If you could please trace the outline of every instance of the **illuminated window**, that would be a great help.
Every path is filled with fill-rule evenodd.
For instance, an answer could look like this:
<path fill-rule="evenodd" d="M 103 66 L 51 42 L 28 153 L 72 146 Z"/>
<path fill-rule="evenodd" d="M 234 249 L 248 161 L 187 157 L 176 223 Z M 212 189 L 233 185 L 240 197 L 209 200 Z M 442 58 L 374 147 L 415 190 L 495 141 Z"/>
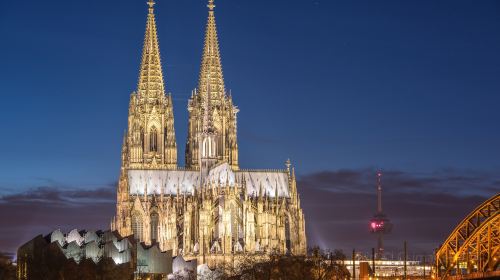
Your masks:
<path fill-rule="evenodd" d="M 202 156 L 206 158 L 209 157 L 214 157 L 216 154 L 216 144 L 214 140 L 215 139 L 210 138 L 206 138 L 203 140 L 202 151 Z"/>
<path fill-rule="evenodd" d="M 132 229 L 134 236 L 134 238 L 140 241 L 144 240 L 143 239 L 142 237 L 143 229 L 143 223 L 141 217 L 141 215 L 137 212 L 132 215 Z"/>
<path fill-rule="evenodd" d="M 150 217 L 150 221 L 151 229 L 150 236 L 152 241 L 157 241 L 158 239 L 159 218 L 159 215 L 155 212 L 153 212 Z"/>
<path fill-rule="evenodd" d="M 150 131 L 150 151 L 157 152 L 158 150 L 158 144 L 157 139 L 158 137 L 156 128 L 153 126 Z"/>
<path fill-rule="evenodd" d="M 205 139 L 203 140 L 202 151 L 202 155 L 203 157 L 207 157 L 208 146 L 208 142 L 207 139 Z"/>

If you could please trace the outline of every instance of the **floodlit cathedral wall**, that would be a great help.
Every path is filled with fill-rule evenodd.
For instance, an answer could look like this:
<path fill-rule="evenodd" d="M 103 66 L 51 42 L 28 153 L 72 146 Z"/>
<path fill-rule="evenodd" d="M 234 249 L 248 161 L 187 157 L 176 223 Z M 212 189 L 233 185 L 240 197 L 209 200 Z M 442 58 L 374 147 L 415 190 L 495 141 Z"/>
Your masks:
<path fill-rule="evenodd" d="M 117 211 L 112 223 L 112 229 L 116 229 L 123 237 L 134 233 L 135 238 L 147 244 L 158 242 L 162 250 L 173 250 L 173 255 L 181 255 L 188 259 L 197 259 L 199 264 L 217 265 L 230 257 L 253 254 L 263 257 L 272 254 L 304 255 L 306 251 L 305 221 L 297 190 L 295 173 L 288 160 L 283 169 L 269 170 L 245 170 L 239 168 L 237 136 L 237 108 L 225 90 L 215 20 L 213 0 L 210 1 L 198 87 L 193 92 L 188 102 L 189 122 L 184 168 L 177 166 L 177 147 L 175 136 L 172 97 L 165 93 L 153 3 L 149 2 L 149 9 L 137 91 L 131 94 L 129 109 L 128 128 L 124 136 L 121 158 L 122 163 L 117 191 Z"/>

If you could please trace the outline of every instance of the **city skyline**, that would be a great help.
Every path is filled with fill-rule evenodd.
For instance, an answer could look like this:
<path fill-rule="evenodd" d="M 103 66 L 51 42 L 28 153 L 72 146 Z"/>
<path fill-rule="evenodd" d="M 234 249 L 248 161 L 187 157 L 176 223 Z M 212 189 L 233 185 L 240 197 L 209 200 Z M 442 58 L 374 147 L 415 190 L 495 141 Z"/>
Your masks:
<path fill-rule="evenodd" d="M 298 188 L 303 200 L 309 243 L 328 248 L 375 247 L 375 238 L 368 234 L 368 220 L 375 209 L 375 168 L 384 169 L 384 205 L 396 228 L 388 242 L 394 249 L 405 239 L 414 240 L 420 250 L 430 253 L 438 244 L 470 209 L 499 190 L 498 163 L 500 131 L 496 130 L 500 83 L 496 80 L 500 56 L 493 52 L 500 45 L 497 29 L 498 19 L 483 16 L 489 6 L 498 9 L 498 4 L 490 2 L 471 7 L 463 3 L 447 6 L 425 3 L 450 14 L 425 13 L 432 23 L 443 23 L 442 15 L 454 24 L 429 32 L 412 25 L 423 17 L 406 6 L 377 7 L 379 14 L 345 4 L 303 0 L 302 11 L 293 5 L 221 1 L 217 2 L 225 80 L 241 111 L 239 132 L 242 167 L 255 167 L 260 157 L 269 156 L 268 167 L 282 166 L 289 157 L 299 170 Z M 63 23 L 46 20 L 38 27 L 42 34 L 27 33 L 21 38 L 17 36 L 42 19 L 35 12 L 37 4 L 27 1 L 21 10 L 33 20 L 7 30 L 9 20 L 20 23 L 15 4 L 6 2 L 1 27 L 14 46 L 2 46 L 4 59 L 10 67 L 3 69 L 5 101 L 23 106 L 4 106 L 1 115 L 8 135 L 22 135 L 0 139 L 3 155 L 0 194 L 1 222 L 12 226 L 4 230 L 0 250 L 10 251 L 23 242 L 21 232 L 29 237 L 50 231 L 45 227 L 61 225 L 107 226 L 110 220 L 94 219 L 97 215 L 112 218 L 116 179 L 119 168 L 120 145 L 129 94 L 135 89 L 144 22 L 144 0 L 120 7 L 111 19 L 106 12 L 109 8 L 94 0 L 82 6 L 57 2 L 43 10 L 49 14 L 64 9 Z M 204 6 L 202 1 L 158 1 L 157 14 L 167 90 L 173 94 L 178 147 L 183 151 L 186 135 L 186 102 L 198 76 Z M 409 217 L 417 217 L 428 227 L 440 227 L 412 238 L 412 230 L 419 229 Z M 6 215 L 16 210 L 30 218 L 24 226 Z M 426 44 L 404 34 L 404 28 L 414 28 L 416 38 L 434 39 Z M 338 10 L 368 17 L 363 21 L 348 20 Z M 388 17 L 391 8 L 416 18 Z M 438 36 L 444 34 L 450 37 L 445 39 L 459 44 L 452 47 Z M 95 21 L 78 22 L 88 12 Z M 404 199 L 417 209 L 405 209 Z M 250 15 L 263 19 L 248 23 Z M 296 19 L 299 14 L 304 16 L 303 26 Z M 352 34 L 342 29 L 342 24 L 351 28 Z M 371 49 L 362 48 L 368 42 L 373 44 Z M 74 41 L 57 40 L 59 35 Z M 183 166 L 183 157 L 179 155 L 179 165 Z M 487 31 L 490 36 L 477 37 Z M 403 27 L 392 26 L 399 21 Z"/>

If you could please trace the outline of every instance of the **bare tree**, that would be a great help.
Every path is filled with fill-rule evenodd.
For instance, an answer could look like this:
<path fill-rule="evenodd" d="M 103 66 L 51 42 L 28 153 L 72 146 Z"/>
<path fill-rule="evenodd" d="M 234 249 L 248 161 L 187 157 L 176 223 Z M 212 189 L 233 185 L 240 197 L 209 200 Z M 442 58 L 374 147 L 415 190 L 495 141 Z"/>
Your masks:
<path fill-rule="evenodd" d="M 15 280 L 16 278 L 16 267 L 13 265 L 11 257 L 7 254 L 0 252 L 0 279 L 11 280 Z"/>

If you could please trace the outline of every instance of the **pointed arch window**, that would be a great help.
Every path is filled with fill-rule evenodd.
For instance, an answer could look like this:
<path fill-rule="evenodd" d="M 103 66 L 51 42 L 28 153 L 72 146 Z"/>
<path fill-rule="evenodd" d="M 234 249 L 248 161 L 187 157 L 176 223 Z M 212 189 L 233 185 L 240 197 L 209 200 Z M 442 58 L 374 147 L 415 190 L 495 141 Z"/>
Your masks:
<path fill-rule="evenodd" d="M 220 135 L 222 135 L 224 133 L 226 135 L 228 135 L 227 131 L 224 131 L 223 133 L 223 126 L 222 128 L 220 113 L 219 115 L 218 111 L 215 111 L 214 114 L 214 120 L 215 118 L 214 125 L 215 131 Z M 214 153 L 213 156 L 217 155 L 216 154 L 216 150 L 218 151 L 222 151 L 223 149 L 223 137 L 219 137 L 216 139 L 214 139 L 214 144 L 213 142 L 214 147 L 213 149 Z"/>
<path fill-rule="evenodd" d="M 158 150 L 158 135 L 156 127 L 153 126 L 150 130 L 150 151 L 157 152 Z"/>
<path fill-rule="evenodd" d="M 209 138 L 205 138 L 203 141 L 203 146 L 202 155 L 205 159 L 206 158 L 210 157 L 210 151 L 211 145 L 210 140 Z"/>
<path fill-rule="evenodd" d="M 167 134 L 168 136 L 167 131 L 168 133 L 166 126 L 164 129 L 163 140 L 164 138 L 164 144 L 166 147 L 168 143 L 167 142 L 168 139 Z"/>
<path fill-rule="evenodd" d="M 239 239 L 239 219 L 238 210 L 234 204 L 235 203 L 232 203 L 230 208 L 231 224 L 231 231 L 233 242 L 237 242 Z"/>
<path fill-rule="evenodd" d="M 152 242 L 157 241 L 158 239 L 159 220 L 159 216 L 158 213 L 154 212 L 153 212 L 150 217 L 150 237 Z"/>
<path fill-rule="evenodd" d="M 208 138 L 203 139 L 202 152 L 202 156 L 205 158 L 212 158 L 216 156 L 216 144 L 213 138 L 209 136 Z"/>
<path fill-rule="evenodd" d="M 132 225 L 132 231 L 136 240 L 142 241 L 143 239 L 143 222 L 140 213 L 136 212 L 132 215 L 131 227 Z"/>
<path fill-rule="evenodd" d="M 144 150 L 145 149 L 144 136 L 144 130 L 141 126 L 140 131 L 140 136 L 141 146 Z"/>
<path fill-rule="evenodd" d="M 291 247 L 290 228 L 290 220 L 288 215 L 286 215 L 285 218 L 285 238 L 287 253 L 290 253 Z"/>
<path fill-rule="evenodd" d="M 257 219 L 257 215 L 254 215 L 255 234 L 257 240 L 259 240 L 261 237 L 261 224 L 260 226 Z"/>

